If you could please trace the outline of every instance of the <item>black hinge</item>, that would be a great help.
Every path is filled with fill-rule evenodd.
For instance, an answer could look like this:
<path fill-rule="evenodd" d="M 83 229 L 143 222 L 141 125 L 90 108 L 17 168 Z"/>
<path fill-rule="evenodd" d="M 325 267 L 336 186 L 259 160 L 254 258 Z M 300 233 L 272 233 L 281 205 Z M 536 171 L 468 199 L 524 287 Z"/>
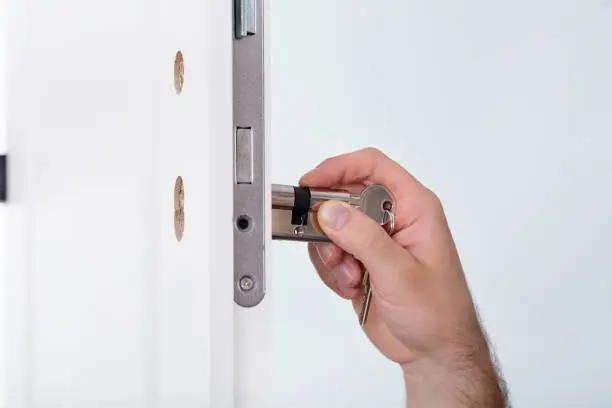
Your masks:
<path fill-rule="evenodd" d="M 0 202 L 5 202 L 7 198 L 7 155 L 0 155 Z"/>

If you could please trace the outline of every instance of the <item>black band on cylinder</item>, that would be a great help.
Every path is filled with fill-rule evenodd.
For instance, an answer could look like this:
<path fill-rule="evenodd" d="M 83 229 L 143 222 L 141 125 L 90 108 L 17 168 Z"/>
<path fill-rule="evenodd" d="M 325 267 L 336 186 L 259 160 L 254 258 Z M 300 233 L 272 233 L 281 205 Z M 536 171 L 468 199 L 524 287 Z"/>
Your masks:
<path fill-rule="evenodd" d="M 293 225 L 307 225 L 308 219 L 308 214 L 310 209 L 311 199 L 311 193 L 309 187 L 294 187 L 294 204 L 292 212 L 292 219 L 291 221 Z"/>

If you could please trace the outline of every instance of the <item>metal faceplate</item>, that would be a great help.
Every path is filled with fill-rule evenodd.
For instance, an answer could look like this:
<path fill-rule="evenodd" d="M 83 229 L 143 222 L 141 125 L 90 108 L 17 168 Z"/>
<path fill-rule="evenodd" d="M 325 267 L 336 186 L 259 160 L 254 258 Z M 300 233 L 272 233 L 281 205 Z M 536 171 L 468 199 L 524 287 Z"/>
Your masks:
<path fill-rule="evenodd" d="M 265 207 L 265 155 L 264 48 L 264 18 L 256 18 L 264 15 L 264 0 L 235 0 L 234 5 L 235 24 L 233 46 L 233 75 L 234 155 L 235 159 L 234 178 L 234 300 L 240 306 L 253 307 L 263 300 L 266 291 L 265 282 L 265 244 L 266 240 Z"/>

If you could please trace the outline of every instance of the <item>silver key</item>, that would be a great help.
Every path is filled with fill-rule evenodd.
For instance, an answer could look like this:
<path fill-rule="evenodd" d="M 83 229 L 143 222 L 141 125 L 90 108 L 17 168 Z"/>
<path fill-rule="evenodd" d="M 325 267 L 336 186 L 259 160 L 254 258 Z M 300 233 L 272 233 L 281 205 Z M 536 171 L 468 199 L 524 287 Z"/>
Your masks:
<path fill-rule="evenodd" d="M 372 294 L 369 271 L 365 270 L 362 282 L 363 292 L 359 317 L 359 323 L 361 327 L 364 327 L 367 321 L 372 298 Z M 395 228 L 395 219 L 394 214 L 392 211 L 392 204 L 389 202 L 384 205 L 385 215 L 383 226 L 389 235 L 393 235 Z"/>

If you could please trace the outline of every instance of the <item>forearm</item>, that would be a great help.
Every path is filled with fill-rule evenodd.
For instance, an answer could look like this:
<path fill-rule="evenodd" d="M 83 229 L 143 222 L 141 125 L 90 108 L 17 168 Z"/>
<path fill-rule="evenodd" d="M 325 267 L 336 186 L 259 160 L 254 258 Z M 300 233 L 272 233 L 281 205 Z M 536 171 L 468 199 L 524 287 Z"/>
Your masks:
<path fill-rule="evenodd" d="M 456 355 L 442 361 L 431 359 L 420 360 L 403 367 L 408 408 L 416 408 L 443 407 L 448 408 L 507 408 L 508 404 L 505 386 L 493 363 L 486 342 L 482 339 L 483 344 L 467 349 L 452 351 Z"/>

